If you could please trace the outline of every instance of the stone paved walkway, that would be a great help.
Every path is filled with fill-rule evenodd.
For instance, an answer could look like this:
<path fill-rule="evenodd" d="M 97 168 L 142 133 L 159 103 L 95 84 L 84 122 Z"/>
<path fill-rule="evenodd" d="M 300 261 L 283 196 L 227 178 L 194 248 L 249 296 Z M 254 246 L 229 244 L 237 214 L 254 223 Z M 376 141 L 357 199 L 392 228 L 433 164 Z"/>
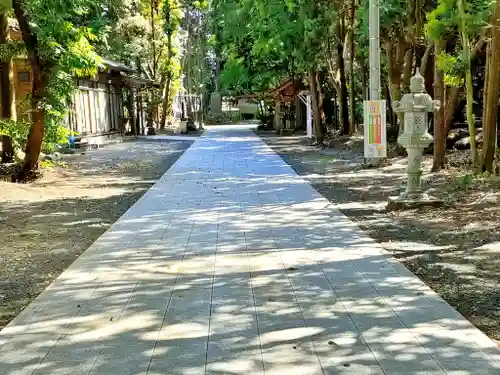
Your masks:
<path fill-rule="evenodd" d="M 471 375 L 500 374 L 500 352 L 495 345 L 408 271 L 389 256 L 342 214 L 328 207 L 328 203 L 248 129 L 232 127 L 216 127 L 196 142 L 155 186 L 0 334 L 0 375 L 50 375 L 204 375 L 264 374 L 275 375 L 376 375 L 380 374 L 415 375 Z"/>

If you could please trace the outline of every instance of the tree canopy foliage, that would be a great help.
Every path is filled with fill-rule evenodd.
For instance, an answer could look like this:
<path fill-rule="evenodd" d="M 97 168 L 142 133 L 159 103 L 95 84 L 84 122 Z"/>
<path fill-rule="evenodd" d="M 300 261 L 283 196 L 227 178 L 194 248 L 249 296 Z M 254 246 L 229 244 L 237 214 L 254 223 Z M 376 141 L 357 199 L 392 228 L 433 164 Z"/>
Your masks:
<path fill-rule="evenodd" d="M 225 95 L 257 94 L 261 96 L 284 80 L 291 79 L 300 87 L 309 86 L 313 98 L 316 132 L 320 142 L 324 134 L 352 134 L 362 121 L 362 101 L 368 98 L 368 60 L 369 0 L 72 0 L 2 0 L 0 11 L 16 17 L 23 35 L 25 51 L 34 70 L 35 86 L 32 97 L 33 126 L 28 137 L 27 148 L 40 143 L 40 137 L 56 129 L 65 111 L 67 100 L 75 88 L 73 76 L 89 76 L 95 73 L 105 58 L 115 60 L 135 68 L 142 77 L 160 83 L 161 89 L 148 95 L 150 119 L 164 126 L 176 91 L 182 88 L 189 97 L 202 95 L 207 99 L 213 91 L 220 91 Z M 486 102 L 474 88 L 483 85 L 478 70 L 486 65 L 488 78 L 497 77 L 496 65 L 489 64 L 495 53 L 490 53 L 498 22 L 494 14 L 493 3 L 483 0 L 380 0 L 383 97 L 391 101 L 398 100 L 409 88 L 410 78 L 419 67 L 426 80 L 426 87 L 443 105 L 431 130 L 436 136 L 435 169 L 443 167 L 445 138 L 454 121 L 464 113 L 471 136 L 471 158 L 479 168 L 491 170 L 491 162 L 481 164 L 480 151 L 476 149 L 475 131 L 478 115 Z M 395 140 L 401 129 L 402 118 L 394 116 L 389 105 L 389 139 Z M 9 48 L 4 41 L 0 55 L 9 57 Z M 26 167 L 36 167 L 36 152 Z M 36 141 L 28 142 L 37 133 Z M 496 129 L 484 133 L 496 134 Z M 207 102 L 201 105 L 207 111 Z"/>
<path fill-rule="evenodd" d="M 216 51 L 222 60 L 221 83 L 224 92 L 234 94 L 261 92 L 274 87 L 286 77 L 311 84 L 311 73 L 316 76 L 319 104 L 315 111 L 320 111 L 323 124 L 344 134 L 353 132 L 361 121 L 361 102 L 367 98 L 368 62 L 369 1 L 365 0 L 358 1 L 338 0 L 332 2 L 307 0 L 217 0 L 212 3 L 212 27 L 216 41 Z M 442 115 L 436 116 L 437 143 L 443 143 L 454 119 L 460 116 L 461 100 L 467 101 L 465 115 L 471 137 L 471 160 L 477 164 L 475 134 L 476 120 L 475 115 L 482 104 L 474 91 L 478 84 L 477 72 L 485 57 L 485 47 L 488 43 L 487 34 L 491 32 L 491 24 L 498 21 L 492 17 L 492 3 L 484 0 L 412 0 L 407 2 L 398 0 L 381 0 L 380 5 L 381 36 L 383 97 L 390 101 L 399 100 L 408 89 L 411 77 L 419 67 L 425 76 L 427 89 L 443 102 Z M 335 98 L 336 116 L 326 120 L 322 99 L 326 97 Z M 389 138 L 394 140 L 401 128 L 402 117 L 390 116 Z M 444 149 L 437 146 L 435 168 L 443 167 Z M 347 114 L 348 100 L 352 108 Z"/>

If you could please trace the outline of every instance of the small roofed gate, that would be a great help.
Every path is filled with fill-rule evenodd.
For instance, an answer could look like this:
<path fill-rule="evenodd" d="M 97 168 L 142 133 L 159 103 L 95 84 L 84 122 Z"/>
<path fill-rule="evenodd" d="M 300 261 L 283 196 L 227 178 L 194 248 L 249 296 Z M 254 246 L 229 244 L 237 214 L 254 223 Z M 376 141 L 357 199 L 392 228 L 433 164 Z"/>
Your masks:
<path fill-rule="evenodd" d="M 297 116 L 298 109 L 301 109 L 302 105 L 298 95 L 300 91 L 299 89 L 300 83 L 290 78 L 269 93 L 275 99 L 274 120 L 274 126 L 277 133 L 283 135 L 294 133 L 296 126 L 299 125 L 297 120 L 301 121 L 300 116 Z"/>
<path fill-rule="evenodd" d="M 70 105 L 70 110 L 67 119 L 68 128 L 84 136 L 88 136 L 109 135 L 115 133 L 123 133 L 122 127 L 124 115 L 124 109 L 122 97 L 121 86 L 110 82 L 105 83 L 91 80 L 78 80 L 78 89 L 73 95 Z"/>

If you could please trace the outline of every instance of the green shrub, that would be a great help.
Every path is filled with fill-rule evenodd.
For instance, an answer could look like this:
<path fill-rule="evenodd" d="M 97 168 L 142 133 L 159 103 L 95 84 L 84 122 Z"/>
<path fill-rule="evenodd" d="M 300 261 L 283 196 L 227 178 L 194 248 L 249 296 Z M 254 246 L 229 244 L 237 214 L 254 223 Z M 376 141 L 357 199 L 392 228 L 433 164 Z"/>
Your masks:
<path fill-rule="evenodd" d="M 40 167 L 45 169 L 49 169 L 54 167 L 67 168 L 70 166 L 66 163 L 58 161 L 46 160 L 44 160 L 40 162 Z"/>
<path fill-rule="evenodd" d="M 453 179 L 453 184 L 456 189 L 464 190 L 466 191 L 474 185 L 474 179 L 472 174 L 470 173 L 465 173 L 455 177 L 454 181 Z"/>
<path fill-rule="evenodd" d="M 0 119 L 0 135 L 6 135 L 12 138 L 13 144 L 15 150 L 24 150 L 25 145 L 28 135 L 30 129 L 31 123 L 26 121 L 15 121 L 8 119 Z M 74 133 L 62 125 L 50 124 L 49 122 L 45 128 L 44 139 L 42 146 L 42 152 L 49 154 L 56 151 L 56 145 L 64 145 L 68 143 L 69 136 Z"/>
<path fill-rule="evenodd" d="M 15 121 L 8 119 L 2 118 L 4 119 L 0 119 L 0 135 L 4 135 L 8 136 L 12 138 L 13 145 L 15 149 L 23 149 L 30 129 L 30 123 L 25 121 Z"/>
<path fill-rule="evenodd" d="M 240 112 L 223 112 L 219 114 L 210 114 L 206 115 L 205 120 L 206 123 L 210 125 L 219 125 L 228 124 L 241 121 L 241 116 Z"/>
<path fill-rule="evenodd" d="M 68 139 L 70 135 L 75 134 L 65 127 L 61 125 L 52 125 L 47 127 L 44 136 L 44 141 L 42 145 L 42 152 L 47 153 L 45 154 L 50 154 L 56 151 L 56 145 L 64 145 L 68 143 Z"/>

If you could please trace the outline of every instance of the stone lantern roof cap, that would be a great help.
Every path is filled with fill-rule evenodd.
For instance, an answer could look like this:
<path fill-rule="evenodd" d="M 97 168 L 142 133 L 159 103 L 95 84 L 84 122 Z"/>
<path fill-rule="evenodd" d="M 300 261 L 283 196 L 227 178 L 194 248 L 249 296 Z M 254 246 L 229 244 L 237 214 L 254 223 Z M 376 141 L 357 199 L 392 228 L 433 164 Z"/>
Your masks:
<path fill-rule="evenodd" d="M 425 92 L 425 80 L 423 76 L 421 76 L 419 68 L 417 68 L 416 71 L 415 75 L 411 78 L 410 83 L 410 89 L 412 93 L 421 93 Z"/>

